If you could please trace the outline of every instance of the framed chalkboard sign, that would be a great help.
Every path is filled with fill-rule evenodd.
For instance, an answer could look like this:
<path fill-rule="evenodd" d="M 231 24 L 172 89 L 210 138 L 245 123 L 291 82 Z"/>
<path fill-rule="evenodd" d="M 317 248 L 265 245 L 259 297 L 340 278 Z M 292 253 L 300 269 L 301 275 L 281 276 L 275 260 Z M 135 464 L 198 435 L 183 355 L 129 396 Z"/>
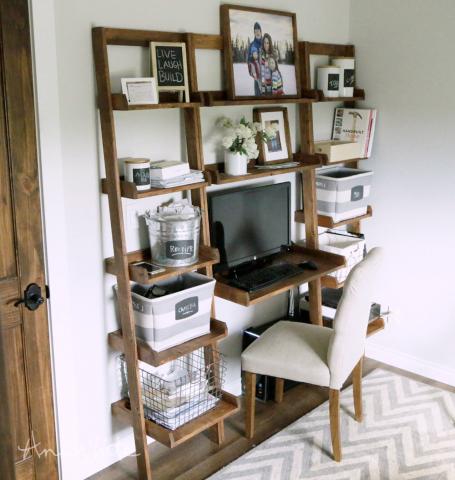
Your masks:
<path fill-rule="evenodd" d="M 151 55 L 152 75 L 156 78 L 157 91 L 176 91 L 180 92 L 180 101 L 183 101 L 183 93 L 185 93 L 185 101 L 190 102 L 187 69 L 186 43 L 161 42 L 150 42 Z"/>

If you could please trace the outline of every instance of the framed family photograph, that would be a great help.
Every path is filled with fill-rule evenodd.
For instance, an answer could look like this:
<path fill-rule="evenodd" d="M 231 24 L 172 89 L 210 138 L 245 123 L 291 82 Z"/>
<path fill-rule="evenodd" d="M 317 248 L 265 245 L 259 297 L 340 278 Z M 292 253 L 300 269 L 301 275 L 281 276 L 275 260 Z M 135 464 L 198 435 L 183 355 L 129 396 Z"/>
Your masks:
<path fill-rule="evenodd" d="M 254 121 L 260 123 L 263 130 L 268 131 L 272 129 L 275 131 L 274 137 L 266 142 L 257 142 L 259 151 L 258 164 L 266 164 L 281 163 L 289 161 L 293 159 L 287 108 L 283 107 L 275 107 L 263 109 L 254 109 L 253 114 Z"/>
<path fill-rule="evenodd" d="M 300 97 L 298 49 L 296 23 L 296 15 L 292 13 L 258 8 L 229 5 L 221 5 L 220 17 L 221 23 L 221 30 L 224 40 L 224 56 L 228 96 L 232 99 L 251 98 Z"/>

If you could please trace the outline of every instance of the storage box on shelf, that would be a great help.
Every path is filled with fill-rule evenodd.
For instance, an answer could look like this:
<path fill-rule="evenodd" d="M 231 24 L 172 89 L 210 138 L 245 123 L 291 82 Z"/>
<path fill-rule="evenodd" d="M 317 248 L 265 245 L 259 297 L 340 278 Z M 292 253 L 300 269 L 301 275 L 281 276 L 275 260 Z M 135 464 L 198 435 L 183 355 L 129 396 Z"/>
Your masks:
<path fill-rule="evenodd" d="M 142 339 L 158 352 L 192 339 L 210 333 L 210 312 L 215 284 L 215 280 L 194 272 L 182 274 L 176 277 L 159 282 L 155 282 L 153 288 L 164 290 L 169 293 L 162 296 L 151 298 L 144 297 L 150 287 L 145 287 L 139 284 L 132 285 L 132 302 L 136 327 L 136 337 Z"/>
<path fill-rule="evenodd" d="M 355 158 L 359 158 L 362 153 L 361 148 L 359 143 L 353 142 L 333 140 L 323 141 L 315 142 L 314 146 L 316 154 L 323 154 L 327 160 L 327 164 L 339 163 L 349 161 Z"/>
<path fill-rule="evenodd" d="M 337 288 L 345 281 L 351 269 L 363 259 L 365 251 L 365 239 L 361 236 L 347 233 L 327 231 L 319 236 L 320 249 L 331 253 L 343 256 L 346 260 L 346 264 L 345 267 L 324 276 L 325 283 L 331 283 L 330 278 L 334 280 L 332 288 Z"/>
<path fill-rule="evenodd" d="M 332 169 L 321 170 L 316 174 L 317 197 L 317 205 L 318 213 L 332 218 L 335 223 L 341 221 L 358 216 L 364 216 L 367 212 L 367 199 L 370 193 L 372 171 L 362 170 L 343 167 L 336 167 Z"/>

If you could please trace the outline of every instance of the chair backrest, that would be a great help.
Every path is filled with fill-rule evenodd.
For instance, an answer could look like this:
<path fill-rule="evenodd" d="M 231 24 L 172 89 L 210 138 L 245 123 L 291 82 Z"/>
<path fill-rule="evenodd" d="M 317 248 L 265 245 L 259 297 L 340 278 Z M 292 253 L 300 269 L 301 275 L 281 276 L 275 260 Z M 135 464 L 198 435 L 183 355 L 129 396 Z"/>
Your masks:
<path fill-rule="evenodd" d="M 380 287 L 381 265 L 383 258 L 383 252 L 381 248 L 374 248 L 367 255 L 364 260 L 353 268 L 346 279 L 343 291 L 334 320 L 334 332 L 331 339 L 328 351 L 328 364 L 330 372 L 330 387 L 336 389 L 340 388 L 364 353 L 366 334 L 371 306 Z"/>

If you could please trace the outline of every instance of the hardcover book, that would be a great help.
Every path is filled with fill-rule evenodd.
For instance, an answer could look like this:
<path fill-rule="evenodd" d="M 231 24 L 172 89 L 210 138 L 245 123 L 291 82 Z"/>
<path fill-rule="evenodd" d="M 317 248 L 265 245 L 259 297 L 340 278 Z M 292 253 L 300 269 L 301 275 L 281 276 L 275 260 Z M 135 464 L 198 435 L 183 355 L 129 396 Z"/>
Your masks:
<path fill-rule="evenodd" d="M 189 164 L 184 162 L 165 160 L 160 161 L 152 162 L 150 166 L 150 178 L 157 180 L 164 180 L 183 175 L 190 173 Z"/>
<path fill-rule="evenodd" d="M 371 155 L 371 151 L 375 127 L 377 110 L 375 109 L 362 109 L 340 108 L 336 108 L 333 127 L 332 139 L 337 140 L 353 142 L 359 142 L 362 154 L 362 158 L 367 158 Z"/>

